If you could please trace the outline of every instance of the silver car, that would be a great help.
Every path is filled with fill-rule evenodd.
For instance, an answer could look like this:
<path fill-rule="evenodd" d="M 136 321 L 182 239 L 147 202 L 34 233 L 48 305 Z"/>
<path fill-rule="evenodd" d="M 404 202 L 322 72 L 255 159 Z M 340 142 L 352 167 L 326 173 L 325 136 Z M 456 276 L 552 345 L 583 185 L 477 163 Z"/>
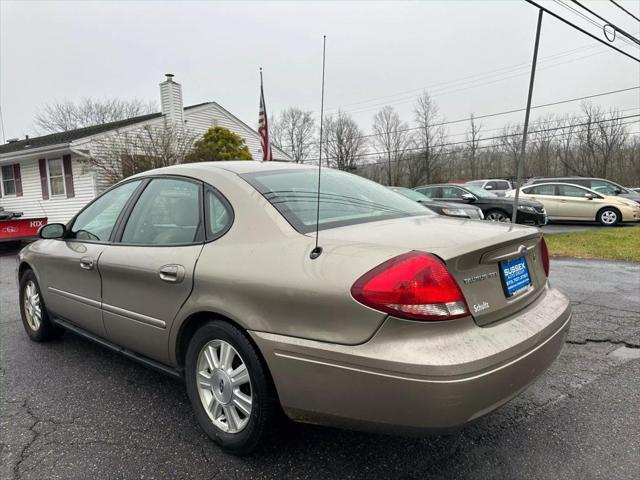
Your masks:
<path fill-rule="evenodd" d="M 322 171 L 319 219 L 316 223 L 318 172 L 314 167 L 271 162 L 243 161 L 187 164 L 151 171 L 123 180 L 89 204 L 68 225 L 50 224 L 40 230 L 41 239 L 19 253 L 20 306 L 25 330 L 34 341 L 45 341 L 67 329 L 168 374 L 184 379 L 197 419 L 207 434 L 227 451 L 247 454 L 263 443 L 282 411 L 292 420 L 391 433 L 422 434 L 460 427 L 504 405 L 547 369 L 561 351 L 571 317 L 569 300 L 548 283 L 549 257 L 541 232 L 533 227 L 469 221 L 435 215 L 417 203 L 358 176 L 327 169 Z"/>

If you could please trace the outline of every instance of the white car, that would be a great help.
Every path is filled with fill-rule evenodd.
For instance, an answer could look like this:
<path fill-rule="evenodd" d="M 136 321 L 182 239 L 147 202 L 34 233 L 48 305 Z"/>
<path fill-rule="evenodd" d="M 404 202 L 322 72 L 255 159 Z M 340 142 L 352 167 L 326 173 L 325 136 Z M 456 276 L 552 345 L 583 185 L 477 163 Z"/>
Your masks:
<path fill-rule="evenodd" d="M 513 189 L 511 182 L 503 179 L 483 179 L 479 180 L 475 180 L 467 182 L 466 183 L 470 185 L 475 185 L 479 186 L 484 189 L 492 192 L 498 196 L 504 196 L 509 191 Z"/>

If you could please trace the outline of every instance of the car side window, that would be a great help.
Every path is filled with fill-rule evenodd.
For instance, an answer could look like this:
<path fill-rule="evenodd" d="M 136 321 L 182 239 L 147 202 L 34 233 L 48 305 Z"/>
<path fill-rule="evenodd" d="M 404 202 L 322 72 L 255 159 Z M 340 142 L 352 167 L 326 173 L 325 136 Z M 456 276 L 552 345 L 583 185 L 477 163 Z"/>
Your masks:
<path fill-rule="evenodd" d="M 138 199 L 128 219 L 121 238 L 121 243 L 147 245 L 174 245 L 198 243 L 202 241 L 201 202 L 201 186 L 197 183 L 185 180 L 170 178 L 156 178 L 149 183 Z"/>
<path fill-rule="evenodd" d="M 497 184 L 496 189 L 501 190 L 509 190 L 510 188 L 510 186 L 508 182 L 506 181 L 496 181 L 498 182 L 494 182 Z"/>
<path fill-rule="evenodd" d="M 555 186 L 553 185 L 538 185 L 540 186 L 533 187 L 526 190 L 525 193 L 529 194 L 540 195 L 555 195 Z"/>
<path fill-rule="evenodd" d="M 110 237 L 116 222 L 127 202 L 135 191 L 140 185 L 142 181 L 138 180 L 125 183 L 110 190 L 99 197 L 79 214 L 76 218 L 70 230 L 69 238 L 80 240 L 99 241 L 107 242 Z"/>
<path fill-rule="evenodd" d="M 502 189 L 497 181 L 491 181 L 487 183 L 487 185 L 483 188 L 492 187 L 489 189 L 493 190 L 497 190 Z"/>
<path fill-rule="evenodd" d="M 446 187 L 442 187 L 442 197 L 440 198 L 449 199 L 462 199 L 462 196 L 465 192 L 461 189 L 457 187 L 453 187 L 445 186 Z"/>
<path fill-rule="evenodd" d="M 615 195 L 618 188 L 608 182 L 597 180 L 590 180 L 590 188 L 604 195 Z"/>
<path fill-rule="evenodd" d="M 207 240 L 213 240 L 223 235 L 230 227 L 233 220 L 231 209 L 227 202 L 221 198 L 212 188 L 206 188 L 205 192 L 206 224 L 206 230 Z"/>
<path fill-rule="evenodd" d="M 439 198 L 439 188 L 437 187 L 423 187 L 425 188 L 421 188 L 417 189 L 417 191 L 423 194 L 432 198 Z"/>
<path fill-rule="evenodd" d="M 580 197 L 584 198 L 585 194 L 589 192 L 579 187 L 571 185 L 558 185 L 559 194 L 560 196 L 575 197 Z"/>

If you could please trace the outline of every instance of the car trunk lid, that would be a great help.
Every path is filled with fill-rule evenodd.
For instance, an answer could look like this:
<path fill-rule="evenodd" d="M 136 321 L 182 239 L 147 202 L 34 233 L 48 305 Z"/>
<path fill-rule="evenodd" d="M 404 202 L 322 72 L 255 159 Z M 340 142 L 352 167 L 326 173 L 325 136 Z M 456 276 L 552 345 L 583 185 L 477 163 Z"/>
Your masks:
<path fill-rule="evenodd" d="M 478 325 L 487 325 L 505 318 L 523 308 L 534 300 L 546 285 L 546 277 L 543 267 L 540 246 L 541 233 L 538 229 L 524 226 L 481 221 L 465 220 L 443 217 L 426 217 L 418 216 L 356 225 L 325 230 L 320 232 L 320 241 L 343 241 L 361 243 L 365 246 L 376 245 L 429 252 L 442 259 L 462 290 L 472 315 Z M 511 296 L 506 288 L 501 267 L 511 267 L 511 273 L 516 274 L 524 270 L 525 264 L 531 284 Z"/>

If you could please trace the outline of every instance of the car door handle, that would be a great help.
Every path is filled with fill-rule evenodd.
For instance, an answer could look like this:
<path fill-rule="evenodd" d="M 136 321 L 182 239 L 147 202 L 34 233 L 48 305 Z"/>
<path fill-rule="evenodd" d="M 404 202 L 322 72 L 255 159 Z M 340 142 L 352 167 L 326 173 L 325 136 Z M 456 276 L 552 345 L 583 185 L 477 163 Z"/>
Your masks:
<path fill-rule="evenodd" d="M 185 274 L 185 270 L 183 266 L 179 265 L 166 265 L 161 267 L 159 271 L 159 276 L 161 280 L 170 283 L 179 283 L 183 281 Z"/>
<path fill-rule="evenodd" d="M 88 257 L 82 257 L 80 260 L 80 266 L 82 269 L 89 270 L 93 270 L 94 266 L 94 262 L 92 258 Z"/>

